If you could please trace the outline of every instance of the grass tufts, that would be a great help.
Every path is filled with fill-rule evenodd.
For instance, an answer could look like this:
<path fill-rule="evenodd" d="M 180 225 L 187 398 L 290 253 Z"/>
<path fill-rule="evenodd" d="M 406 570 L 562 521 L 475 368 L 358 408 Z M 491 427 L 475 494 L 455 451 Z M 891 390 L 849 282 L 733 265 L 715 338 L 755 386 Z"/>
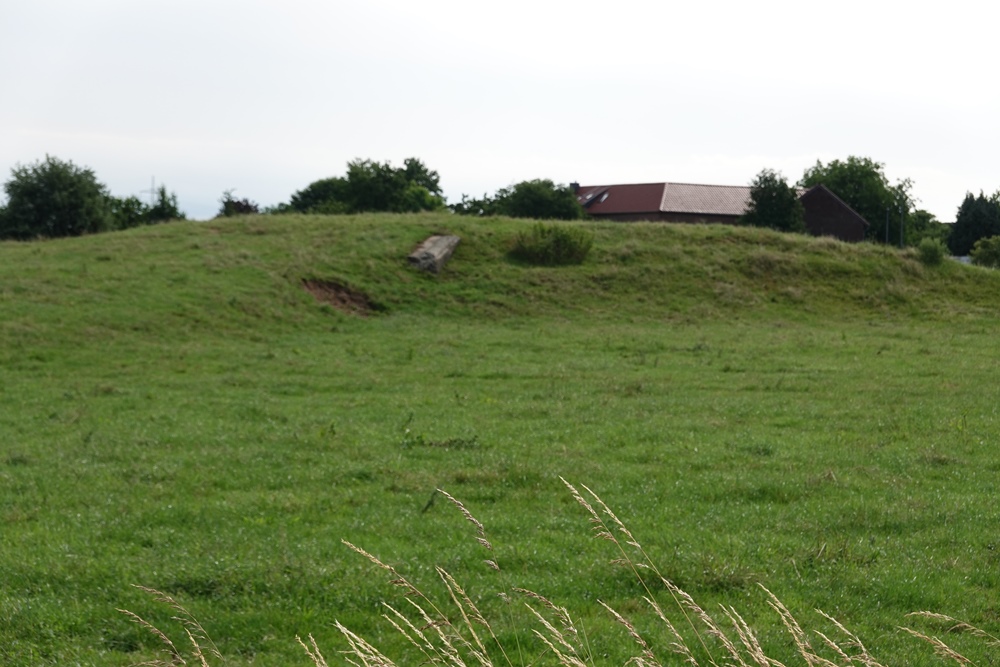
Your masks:
<path fill-rule="evenodd" d="M 516 663 L 510 656 L 494 626 L 469 592 L 444 567 L 434 567 L 449 600 L 448 613 L 390 565 L 361 548 L 343 540 L 343 544 L 391 576 L 390 583 L 404 589 L 405 607 L 397 608 L 383 601 L 384 618 L 418 655 L 417 663 L 451 667 L 524 667 L 553 663 L 566 667 L 593 667 L 602 664 L 567 608 L 528 588 L 502 586 L 500 597 L 509 608 L 512 592 L 524 597 L 523 615 L 505 619 L 513 631 L 529 629 L 536 641 L 534 654 L 526 655 L 519 643 Z M 583 492 L 563 479 L 573 499 L 583 508 L 599 540 L 611 542 L 616 552 L 613 561 L 629 567 L 643 589 L 642 606 L 631 607 L 636 614 L 648 609 L 656 623 L 644 618 L 641 625 L 604 599 L 595 601 L 610 620 L 628 636 L 634 649 L 624 664 L 639 667 L 659 667 L 673 663 L 672 654 L 689 666 L 785 667 L 790 657 L 775 655 L 765 648 L 755 631 L 735 607 L 720 603 L 718 617 L 709 613 L 688 594 L 662 575 L 623 521 L 590 489 L 583 485 Z M 812 632 L 820 641 L 818 650 L 795 616 L 775 594 L 760 584 L 768 605 L 778 616 L 805 667 L 885 667 L 853 632 L 833 616 L 817 609 L 817 614 L 834 628 L 837 638 L 817 629 Z M 137 587 L 174 611 L 191 647 L 188 659 L 165 633 L 130 610 L 118 610 L 159 639 L 169 659 L 140 663 L 154 667 L 188 665 L 189 659 L 202 667 L 210 667 L 209 658 L 222 661 L 221 653 L 192 614 L 170 596 L 151 588 Z M 409 657 L 393 658 L 337 620 L 333 624 L 345 643 L 344 659 L 357 667 L 392 667 L 415 662 Z M 917 611 L 909 615 L 945 625 L 949 633 L 967 633 L 995 647 L 1000 646 L 998 637 L 946 615 Z M 975 663 L 938 638 L 905 626 L 898 630 L 931 645 L 935 656 L 965 666 Z M 477 543 L 493 552 L 493 545 L 487 541 L 485 527 L 462 502 L 444 490 L 437 489 L 475 529 Z M 307 641 L 294 637 L 314 667 L 329 667 L 316 639 L 310 634 Z M 655 592 L 641 573 L 653 571 L 659 584 Z M 666 591 L 674 605 L 665 608 L 659 601 L 658 592 Z M 673 615 L 681 614 L 689 631 L 679 630 Z"/>
<path fill-rule="evenodd" d="M 209 667 L 207 656 L 211 656 L 221 662 L 225 662 L 218 648 L 195 616 L 169 595 L 158 590 L 137 585 L 133 586 L 153 597 L 154 601 L 167 606 L 177 614 L 171 618 L 181 625 L 190 645 L 189 658 L 194 660 L 203 667 Z M 128 610 L 117 609 L 135 623 L 149 631 L 162 642 L 165 651 L 170 657 L 169 661 L 157 660 L 141 663 L 149 667 L 171 667 L 188 664 L 183 654 L 169 637 L 162 631 L 138 615 Z"/>

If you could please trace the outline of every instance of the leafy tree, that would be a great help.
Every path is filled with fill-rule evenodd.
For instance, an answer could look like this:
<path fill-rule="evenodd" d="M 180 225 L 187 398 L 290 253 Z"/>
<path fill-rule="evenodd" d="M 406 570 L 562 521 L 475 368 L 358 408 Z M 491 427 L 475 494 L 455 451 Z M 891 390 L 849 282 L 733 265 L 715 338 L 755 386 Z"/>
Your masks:
<path fill-rule="evenodd" d="M 441 209 L 444 205 L 437 172 L 428 169 L 418 158 L 406 158 L 403 168 L 394 168 L 391 163 L 357 159 L 348 163 L 346 176 L 319 180 L 292 195 L 289 206 L 294 210 L 305 213 L 352 213 L 376 211 L 401 212 L 413 212 Z"/>
<path fill-rule="evenodd" d="M 160 222 L 170 220 L 182 220 L 186 218 L 185 214 L 179 210 L 177 197 L 175 193 L 168 193 L 165 186 L 161 185 L 157 191 L 157 200 L 148 210 L 146 214 L 146 222 L 151 223 Z"/>
<path fill-rule="evenodd" d="M 320 212 L 343 213 L 347 212 L 345 203 L 347 191 L 347 184 L 345 179 L 340 177 L 334 177 L 315 181 L 305 188 L 295 193 L 291 197 L 289 205 L 293 210 L 304 213 L 315 213 Z M 325 207 L 329 207 L 331 203 L 335 203 L 341 210 L 333 211 L 321 210 Z"/>
<path fill-rule="evenodd" d="M 178 207 L 176 194 L 168 192 L 165 186 L 161 186 L 157 191 L 157 200 L 151 207 L 133 195 L 125 198 L 109 197 L 108 200 L 112 216 L 114 229 L 126 229 L 142 225 L 153 224 L 170 220 L 183 220 L 186 216 Z"/>
<path fill-rule="evenodd" d="M 395 210 L 397 212 L 415 212 L 435 210 L 439 209 L 443 207 L 444 201 L 441 197 L 433 194 L 425 187 L 414 182 L 410 182 L 402 192 L 397 203 Z"/>
<path fill-rule="evenodd" d="M 124 198 L 119 198 L 111 196 L 108 200 L 115 229 L 128 229 L 146 224 L 149 207 L 137 197 L 131 196 Z"/>
<path fill-rule="evenodd" d="M 485 216 L 503 215 L 516 218 L 559 219 L 569 220 L 583 218 L 585 214 L 574 193 L 568 186 L 558 185 L 547 179 L 537 179 L 518 183 L 507 188 L 501 188 L 492 198 L 485 194 L 481 200 L 469 199 L 463 195 L 461 202 L 450 207 L 457 214 Z"/>
<path fill-rule="evenodd" d="M 369 160 L 355 160 L 348 164 L 345 202 L 351 212 L 379 211 L 408 212 L 439 209 L 445 204 L 440 194 L 437 172 L 430 171 L 416 158 L 408 158 L 403 169 L 394 169 L 389 162 L 381 163 Z"/>
<path fill-rule="evenodd" d="M 849 156 L 846 161 L 834 160 L 825 165 L 818 161 L 813 167 L 807 168 L 799 183 L 801 187 L 811 187 L 821 184 L 833 192 L 870 223 L 867 234 L 870 240 L 885 241 L 885 222 L 888 209 L 890 243 L 899 241 L 901 232 L 899 211 L 900 207 L 904 207 L 904 216 L 909 213 L 912 201 L 910 194 L 912 183 L 909 179 L 905 179 L 892 186 L 884 173 L 884 165 L 865 157 Z"/>
<path fill-rule="evenodd" d="M 926 238 L 946 245 L 952 226 L 938 221 L 934 215 L 923 209 L 912 212 L 906 219 L 906 235 L 905 240 L 907 245 L 919 246 Z"/>
<path fill-rule="evenodd" d="M 977 241 L 983 238 L 1000 235 L 1000 191 L 988 198 L 981 193 L 975 198 L 971 193 L 967 193 L 964 200 L 959 209 L 948 240 L 949 249 L 954 255 L 961 256 L 968 255 Z"/>
<path fill-rule="evenodd" d="M 418 159 L 414 158 L 408 158 L 404 160 L 404 168 L 405 176 L 408 182 L 424 187 L 431 195 L 442 196 L 442 192 L 439 183 L 439 177 L 438 172 L 430 170 Z"/>
<path fill-rule="evenodd" d="M 239 215 L 257 214 L 260 213 L 258 204 L 246 198 L 240 199 L 236 199 L 233 195 L 234 190 L 225 190 L 220 200 L 220 210 L 216 217 L 231 217 Z"/>
<path fill-rule="evenodd" d="M 764 169 L 755 178 L 751 184 L 749 205 L 745 214 L 740 218 L 740 222 L 746 225 L 771 228 L 787 232 L 805 232 L 804 209 L 797 192 L 787 182 L 784 176 L 770 169 Z"/>
<path fill-rule="evenodd" d="M 461 201 L 448 207 L 455 213 L 460 215 L 483 216 L 494 216 L 499 214 L 496 200 L 485 193 L 481 199 L 476 199 L 470 198 L 466 195 L 462 194 Z"/>
<path fill-rule="evenodd" d="M 25 239 L 40 237 L 64 237 L 104 231 L 112 227 L 113 220 L 105 186 L 98 182 L 93 171 L 47 155 L 44 160 L 25 166 L 19 165 L 11 170 L 11 178 L 4 186 L 8 201 L 4 214 L 0 218 L 0 238 Z"/>
<path fill-rule="evenodd" d="M 579 219 L 584 217 L 584 211 L 572 189 L 567 186 L 556 185 L 549 179 L 538 179 L 519 183 L 511 187 L 498 191 L 496 199 L 499 212 L 510 217 L 544 219 Z"/>
<path fill-rule="evenodd" d="M 394 169 L 389 162 L 381 163 L 367 159 L 348 162 L 346 202 L 352 212 L 385 211 L 399 211 L 403 191 L 408 187 L 405 170 Z"/>

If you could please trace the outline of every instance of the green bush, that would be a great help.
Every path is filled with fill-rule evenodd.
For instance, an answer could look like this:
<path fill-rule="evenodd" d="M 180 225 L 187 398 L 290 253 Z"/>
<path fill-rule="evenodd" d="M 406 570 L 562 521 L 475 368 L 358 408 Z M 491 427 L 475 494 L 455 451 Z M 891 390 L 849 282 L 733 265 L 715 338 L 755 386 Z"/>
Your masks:
<path fill-rule="evenodd" d="M 545 220 L 572 220 L 585 218 L 585 211 L 578 201 L 574 190 L 570 186 L 557 185 L 548 179 L 537 179 L 530 181 L 524 181 L 500 190 L 492 197 L 484 193 L 483 199 L 469 199 L 464 193 L 460 202 L 449 207 L 453 212 L 463 215 L 486 216 L 496 216 L 501 215 L 518 218 L 531 218 Z"/>
<path fill-rule="evenodd" d="M 288 205 L 290 209 L 303 213 L 336 214 L 383 211 L 392 212 L 414 212 L 439 210 L 445 207 L 437 172 L 429 169 L 417 158 L 406 158 L 403 168 L 394 168 L 389 162 L 381 163 L 376 161 L 359 159 L 349 162 L 346 177 L 335 177 L 318 180 L 292 195 Z"/>
<path fill-rule="evenodd" d="M 561 225 L 547 225 L 539 223 L 527 230 L 518 233 L 513 240 L 509 254 L 514 259 L 534 265 L 553 266 L 580 264 L 585 260 L 593 244 L 593 234 L 577 226 Z"/>
<path fill-rule="evenodd" d="M 973 263 L 977 265 L 995 268 L 1000 268 L 1000 236 L 992 236 L 977 240 L 970 251 L 970 256 Z"/>
<path fill-rule="evenodd" d="M 108 201 L 112 216 L 114 229 L 122 230 L 134 228 L 147 223 L 146 215 L 149 207 L 141 201 L 138 197 L 130 196 L 123 198 L 109 196 Z"/>
<path fill-rule="evenodd" d="M 157 200 L 146 212 L 145 217 L 147 223 L 149 224 L 173 220 L 184 220 L 187 216 L 179 210 L 177 195 L 174 193 L 168 193 L 166 187 L 162 185 L 156 191 Z"/>
<path fill-rule="evenodd" d="M 5 212 L 0 221 L 0 238 L 24 240 L 42 237 L 48 238 L 74 236 L 105 231 L 114 226 L 106 187 L 98 181 L 93 171 L 47 155 L 44 160 L 25 166 L 20 165 L 12 169 L 11 178 L 4 186 L 8 200 Z"/>
<path fill-rule="evenodd" d="M 240 215 L 260 214 L 259 204 L 246 198 L 240 199 L 236 199 L 233 195 L 234 190 L 225 190 L 220 201 L 220 210 L 215 217 L 232 217 Z"/>
<path fill-rule="evenodd" d="M 121 230 L 149 224 L 154 224 L 171 220 L 183 220 L 187 216 L 178 209 L 177 197 L 175 193 L 168 193 L 165 186 L 160 186 L 157 191 L 157 200 L 154 204 L 148 205 L 135 196 L 130 196 L 123 198 L 109 196 L 108 200 L 113 221 L 113 228 Z"/>
<path fill-rule="evenodd" d="M 931 238 L 922 239 L 917 248 L 920 261 L 926 266 L 937 266 L 941 264 L 946 254 L 947 250 L 944 244 L 939 239 Z"/>

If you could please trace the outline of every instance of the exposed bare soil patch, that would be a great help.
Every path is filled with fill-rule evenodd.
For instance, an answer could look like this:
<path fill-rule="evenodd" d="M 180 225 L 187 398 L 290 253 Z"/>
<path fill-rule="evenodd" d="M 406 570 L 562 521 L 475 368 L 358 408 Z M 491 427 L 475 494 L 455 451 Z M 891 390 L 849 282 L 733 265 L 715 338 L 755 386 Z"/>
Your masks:
<path fill-rule="evenodd" d="M 303 286 L 308 291 L 319 301 L 330 305 L 340 311 L 351 314 L 362 316 L 367 316 L 382 309 L 364 293 L 349 286 L 336 281 L 313 279 L 303 279 Z"/>

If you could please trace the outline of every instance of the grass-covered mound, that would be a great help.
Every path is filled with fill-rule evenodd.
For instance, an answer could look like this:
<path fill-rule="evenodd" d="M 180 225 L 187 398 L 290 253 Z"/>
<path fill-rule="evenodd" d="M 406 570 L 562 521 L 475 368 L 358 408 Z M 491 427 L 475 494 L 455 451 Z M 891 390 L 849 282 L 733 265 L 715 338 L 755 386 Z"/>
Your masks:
<path fill-rule="evenodd" d="M 929 608 L 990 628 L 996 614 L 995 459 L 998 274 L 949 262 L 926 268 L 915 253 L 730 227 L 579 223 L 594 233 L 594 245 L 582 265 L 533 267 L 508 258 L 511 239 L 533 222 L 429 216 L 273 217 L 164 225 L 105 235 L 0 247 L 0 663 L 125 665 L 155 655 L 157 640 L 113 609 L 123 606 L 161 623 L 169 616 L 128 584 L 153 586 L 175 597 L 200 618 L 232 664 L 306 664 L 294 635 L 313 633 L 330 656 L 340 644 L 332 620 L 400 648 L 400 641 L 377 618 L 377 603 L 390 594 L 370 565 L 339 544 L 345 537 L 433 589 L 435 562 L 459 577 L 478 603 L 491 608 L 501 587 L 448 504 L 431 500 L 438 486 L 453 493 L 487 524 L 510 585 L 525 586 L 569 608 L 611 664 L 623 664 L 634 648 L 595 599 L 625 610 L 641 608 L 635 580 L 607 566 L 608 549 L 593 540 L 558 475 L 595 488 L 629 525 L 665 574 L 709 608 L 718 602 L 739 606 L 773 657 L 791 659 L 794 649 L 755 583 L 762 582 L 800 616 L 819 606 L 859 634 L 874 654 L 898 665 L 931 662 L 929 651 L 894 630 L 908 612 Z M 436 231 L 460 235 L 463 241 L 441 275 L 420 274 L 407 266 L 406 253 Z M 526 655 L 541 648 L 528 634 Z"/>

